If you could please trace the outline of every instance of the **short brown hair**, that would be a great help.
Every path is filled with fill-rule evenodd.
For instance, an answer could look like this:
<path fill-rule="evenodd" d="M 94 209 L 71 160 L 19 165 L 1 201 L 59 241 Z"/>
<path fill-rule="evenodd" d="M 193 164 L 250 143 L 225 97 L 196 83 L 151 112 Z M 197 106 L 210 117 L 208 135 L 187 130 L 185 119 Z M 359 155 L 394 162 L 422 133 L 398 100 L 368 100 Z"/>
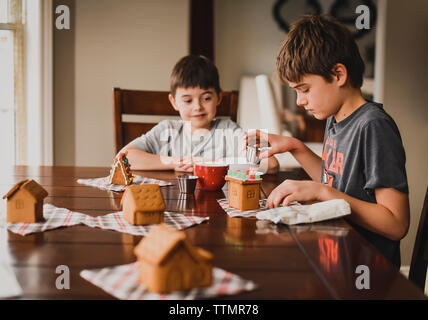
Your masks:
<path fill-rule="evenodd" d="M 198 55 L 189 55 L 182 58 L 177 62 L 172 71 L 170 85 L 171 93 L 174 97 L 178 87 L 188 88 L 191 87 L 199 87 L 203 89 L 214 88 L 218 95 L 221 90 L 219 82 L 219 74 L 217 69 L 213 62 L 204 56 Z"/>
<path fill-rule="evenodd" d="M 355 88 L 360 88 L 363 80 L 364 64 L 359 52 L 358 47 L 350 31 L 335 19 L 326 15 L 306 15 L 292 25 L 287 37 L 282 44 L 276 62 L 278 75 L 282 81 L 300 82 L 302 76 L 309 74 L 314 74 L 322 76 L 326 81 L 331 82 L 333 73 L 332 70 L 335 64 L 342 63 L 346 67 L 350 84 Z"/>

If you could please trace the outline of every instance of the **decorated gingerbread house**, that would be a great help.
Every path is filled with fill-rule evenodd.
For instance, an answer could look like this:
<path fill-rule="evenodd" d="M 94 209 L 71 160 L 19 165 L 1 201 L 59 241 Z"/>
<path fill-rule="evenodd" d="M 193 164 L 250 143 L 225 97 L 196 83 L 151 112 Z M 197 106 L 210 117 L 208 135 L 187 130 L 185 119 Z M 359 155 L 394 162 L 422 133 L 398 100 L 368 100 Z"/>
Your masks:
<path fill-rule="evenodd" d="M 115 159 L 111 169 L 108 181 L 110 184 L 125 185 L 130 185 L 132 182 L 134 177 L 133 177 L 129 162 L 127 158 L 127 152 L 123 153 L 119 153 L 121 154 L 117 157 Z"/>
<path fill-rule="evenodd" d="M 235 172 L 229 170 L 228 174 L 225 178 L 226 181 L 228 181 L 228 202 L 230 207 L 238 209 L 243 211 L 248 210 L 253 210 L 259 208 L 260 186 L 262 180 L 259 175 L 255 174 L 255 173 L 235 171 Z"/>
<path fill-rule="evenodd" d="M 203 249 L 194 247 L 186 237 L 185 233 L 171 228 L 162 224 L 151 229 L 148 235 L 136 246 L 134 251 L 138 259 L 139 265 L 139 281 L 145 284 L 149 291 L 160 293 L 165 293 L 176 291 L 208 286 L 212 284 L 212 265 L 213 257 L 211 253 Z"/>
<path fill-rule="evenodd" d="M 3 199 L 7 199 L 7 222 L 14 223 L 34 223 L 43 220 L 43 200 L 48 195 L 47 191 L 34 180 L 23 180 L 16 184 L 7 194 L 3 196 Z"/>
<path fill-rule="evenodd" d="M 137 185 L 127 186 L 121 201 L 121 203 L 125 220 L 134 225 L 139 225 L 158 224 L 163 222 L 164 216 L 165 204 L 159 185 L 155 184 L 146 184 L 142 185 Z"/>

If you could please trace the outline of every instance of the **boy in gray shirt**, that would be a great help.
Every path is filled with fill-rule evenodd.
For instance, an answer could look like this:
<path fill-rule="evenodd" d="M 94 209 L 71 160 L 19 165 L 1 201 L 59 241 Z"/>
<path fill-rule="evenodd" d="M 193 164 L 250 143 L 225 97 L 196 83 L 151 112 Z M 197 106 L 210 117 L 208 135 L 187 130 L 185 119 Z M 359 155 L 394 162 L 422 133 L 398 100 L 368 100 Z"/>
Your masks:
<path fill-rule="evenodd" d="M 192 172 L 194 162 L 215 161 L 220 160 L 229 164 L 234 163 L 246 163 L 244 140 L 245 133 L 237 124 L 230 120 L 215 118 L 216 110 L 222 99 L 222 93 L 220 88 L 218 71 L 215 65 L 208 59 L 202 56 L 189 55 L 178 61 L 171 74 L 171 91 L 169 98 L 172 107 L 179 112 L 181 120 L 168 120 L 162 121 L 148 132 L 137 138 L 124 147 L 121 152 L 128 151 L 128 158 L 133 170 L 172 170 Z M 273 156 L 262 161 L 259 168 L 270 173 L 278 171 L 279 165 L 277 159 Z"/>
<path fill-rule="evenodd" d="M 322 158 L 318 157 L 300 141 L 294 138 L 256 133 L 256 137 L 269 142 L 271 149 L 259 157 L 270 156 L 277 153 L 290 152 L 302 166 L 313 181 L 300 181 L 286 180 L 272 191 L 267 200 L 268 207 L 286 206 L 295 201 L 324 201 L 332 199 L 344 199 L 350 204 L 352 212 L 346 219 L 354 228 L 396 266 L 400 267 L 400 240 L 408 233 L 410 216 L 409 209 L 408 187 L 405 164 L 405 154 L 399 131 L 394 121 L 386 112 L 381 104 L 366 101 L 361 92 L 364 64 L 352 35 L 346 28 L 331 17 L 311 15 L 303 17 L 293 25 L 278 54 L 277 67 L 281 79 L 297 92 L 297 105 L 302 106 L 319 120 L 327 119 Z"/>

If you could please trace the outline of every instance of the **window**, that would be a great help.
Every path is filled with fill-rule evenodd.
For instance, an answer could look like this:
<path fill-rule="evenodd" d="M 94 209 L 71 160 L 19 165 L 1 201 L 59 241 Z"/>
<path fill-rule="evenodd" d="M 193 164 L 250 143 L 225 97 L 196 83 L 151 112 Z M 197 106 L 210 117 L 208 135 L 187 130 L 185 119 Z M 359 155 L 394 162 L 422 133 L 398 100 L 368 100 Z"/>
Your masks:
<path fill-rule="evenodd" d="M 22 135 L 25 134 L 21 131 L 25 129 L 25 125 L 21 127 L 17 125 L 19 117 L 25 120 L 22 114 L 25 113 L 24 101 L 23 52 L 23 25 L 24 9 L 22 0 L 0 0 L 0 101 L 0 147 L 2 151 L 2 157 L 0 157 L 0 166 L 15 164 L 19 158 L 26 156 L 22 152 L 18 153 Z"/>

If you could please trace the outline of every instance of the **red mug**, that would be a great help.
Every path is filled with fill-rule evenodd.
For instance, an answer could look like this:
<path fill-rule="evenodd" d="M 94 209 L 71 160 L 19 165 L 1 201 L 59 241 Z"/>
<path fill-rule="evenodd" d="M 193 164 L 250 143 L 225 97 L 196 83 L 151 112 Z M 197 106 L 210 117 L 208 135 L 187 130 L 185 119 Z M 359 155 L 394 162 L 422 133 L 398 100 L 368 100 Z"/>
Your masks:
<path fill-rule="evenodd" d="M 199 189 L 209 191 L 213 191 L 220 190 L 224 186 L 225 182 L 225 177 L 227 174 L 229 166 L 224 164 L 214 163 L 195 163 L 193 169 L 194 175 L 198 176 L 198 180 L 197 185 Z"/>

